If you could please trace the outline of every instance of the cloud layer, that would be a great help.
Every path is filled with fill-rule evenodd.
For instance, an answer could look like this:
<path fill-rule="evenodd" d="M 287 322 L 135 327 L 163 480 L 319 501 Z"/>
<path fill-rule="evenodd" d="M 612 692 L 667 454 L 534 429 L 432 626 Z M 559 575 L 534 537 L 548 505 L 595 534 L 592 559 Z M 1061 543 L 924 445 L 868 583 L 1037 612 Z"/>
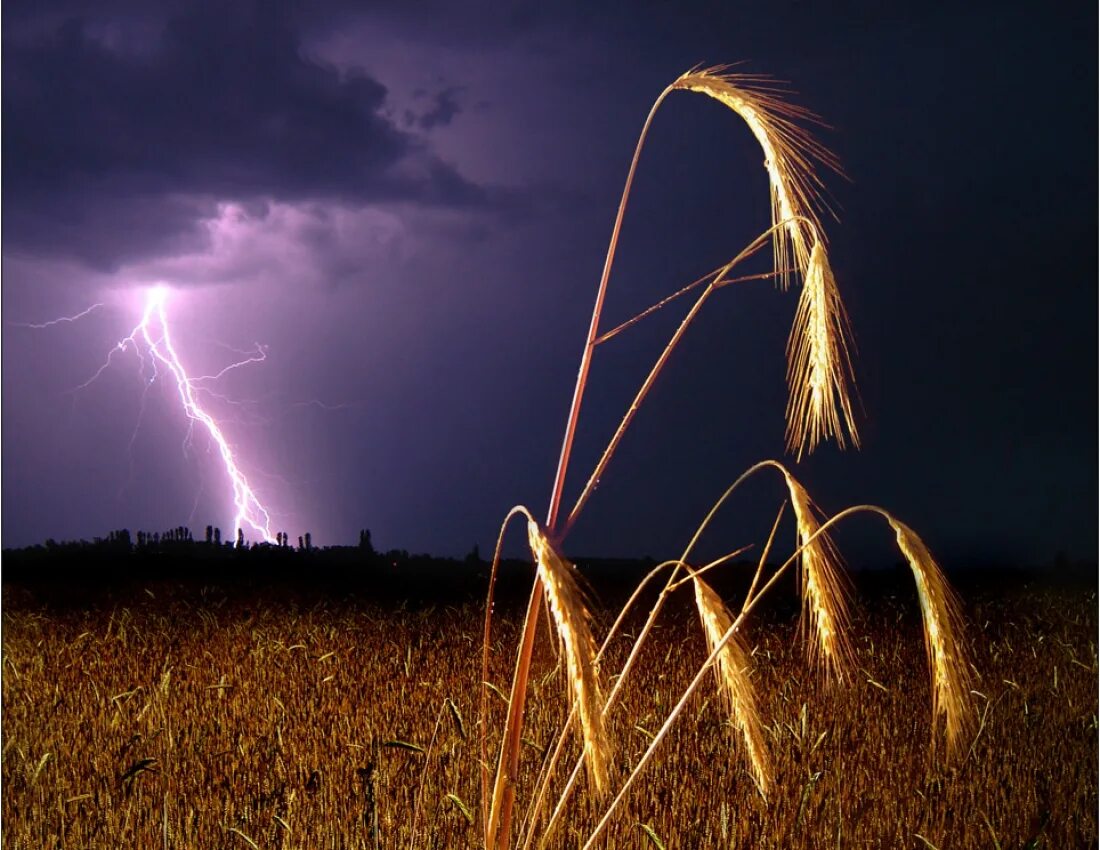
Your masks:
<path fill-rule="evenodd" d="M 437 156 L 422 138 L 398 126 L 389 116 L 386 87 L 360 70 L 331 67 L 303 52 L 300 35 L 288 22 L 262 4 L 248 11 L 206 3 L 156 25 L 152 39 L 128 39 L 126 28 L 105 29 L 77 17 L 4 35 L 5 251 L 71 258 L 106 271 L 131 261 L 191 250 L 207 238 L 204 227 L 223 201 L 337 202 L 346 206 L 401 203 L 445 207 L 486 207 L 491 195 Z M 451 121 L 460 109 L 453 90 L 429 96 L 430 107 L 412 123 L 425 130 Z"/>

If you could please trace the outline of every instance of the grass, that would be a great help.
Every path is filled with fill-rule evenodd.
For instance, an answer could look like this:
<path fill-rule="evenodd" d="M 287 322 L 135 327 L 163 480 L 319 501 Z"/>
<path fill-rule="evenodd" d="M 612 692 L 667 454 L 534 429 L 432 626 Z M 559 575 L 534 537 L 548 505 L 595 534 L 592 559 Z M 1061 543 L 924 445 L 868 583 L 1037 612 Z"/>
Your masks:
<path fill-rule="evenodd" d="M 477 712 L 483 611 L 476 604 L 409 611 L 302 595 L 243 595 L 232 589 L 151 586 L 150 590 L 64 612 L 6 594 L 3 619 L 2 829 L 5 848 L 249 847 L 236 830 L 263 848 L 476 848 L 482 845 Z M 1097 844 L 1097 693 L 1095 592 L 969 593 L 965 612 L 973 627 L 980 726 L 964 739 L 960 758 L 947 764 L 929 754 L 928 706 L 931 690 L 914 592 L 897 583 L 897 592 L 860 594 L 869 603 L 851 606 L 853 666 L 844 689 L 808 672 L 798 638 L 797 609 L 774 605 L 756 615 L 745 643 L 773 780 L 766 800 L 760 796 L 742 741 L 715 689 L 704 688 L 688 701 L 685 721 L 673 727 L 603 836 L 608 849 L 652 845 L 638 824 L 646 824 L 667 847 L 802 848 L 878 846 L 919 847 L 917 832 L 942 849 L 977 850 L 1020 850 L 1039 834 L 1043 847 L 1085 847 Z M 707 654 L 690 586 L 673 592 L 608 720 L 614 777 L 641 754 Z M 567 718 L 558 656 L 543 642 L 536 645 L 518 794 L 530 800 L 543 758 Z M 522 606 L 500 603 L 489 680 L 506 682 L 521 624 Z M 601 810 L 582 793 L 548 845 L 573 848 L 594 828 Z M 638 604 L 605 651 L 607 669 L 621 668 L 648 608 Z M 491 694 L 489 722 L 497 730 L 507 707 Z M 745 581 L 715 580 L 724 597 L 744 592 Z M 601 634 L 608 631 L 611 611 L 593 608 Z M 419 799 L 420 816 L 414 843 L 411 817 Z"/>

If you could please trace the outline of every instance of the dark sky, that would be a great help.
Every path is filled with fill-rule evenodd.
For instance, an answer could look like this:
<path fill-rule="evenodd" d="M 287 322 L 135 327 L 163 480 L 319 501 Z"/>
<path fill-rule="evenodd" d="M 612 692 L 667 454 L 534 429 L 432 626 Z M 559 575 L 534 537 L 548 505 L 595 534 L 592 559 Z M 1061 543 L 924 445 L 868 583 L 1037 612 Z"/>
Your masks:
<path fill-rule="evenodd" d="M 192 374 L 213 374 L 261 343 L 267 359 L 205 384 L 204 396 L 279 528 L 326 543 L 350 543 L 368 526 L 378 547 L 461 555 L 476 542 L 489 551 L 504 512 L 519 502 L 544 515 L 576 369 L 616 205 L 637 135 L 654 97 L 680 73 L 698 64 L 744 62 L 742 69 L 783 79 L 829 126 L 814 131 L 842 162 L 847 178 L 823 172 L 838 220 L 827 220 L 831 260 L 855 331 L 862 451 L 823 446 L 795 470 L 825 511 L 867 501 L 890 508 L 951 565 L 993 560 L 1048 564 L 1057 554 L 1097 557 L 1097 16 L 1095 3 L 586 4 L 407 3 L 3 3 L 3 545 L 102 535 L 111 530 L 231 523 L 225 473 L 201 432 L 192 436 L 164 381 L 149 383 L 131 351 L 78 391 L 140 318 L 145 288 L 166 282 L 175 347 Z M 675 353 L 568 542 L 569 551 L 605 555 L 674 555 L 723 488 L 751 463 L 784 454 L 785 347 L 798 296 L 763 281 L 716 295 Z M 627 216 L 604 319 L 609 327 L 729 258 L 769 223 L 763 156 L 744 124 L 715 101 L 685 91 L 669 98 L 652 127 Z M 633 392 L 688 306 L 678 302 L 597 351 L 565 501 L 577 492 Z M 711 551 L 762 542 L 783 494 L 779 480 L 764 476 L 746 488 L 713 529 Z M 867 518 L 841 531 L 840 543 L 855 564 L 891 561 L 889 530 Z M 44 328 L 26 327 L 99 304 L 87 317 Z"/>

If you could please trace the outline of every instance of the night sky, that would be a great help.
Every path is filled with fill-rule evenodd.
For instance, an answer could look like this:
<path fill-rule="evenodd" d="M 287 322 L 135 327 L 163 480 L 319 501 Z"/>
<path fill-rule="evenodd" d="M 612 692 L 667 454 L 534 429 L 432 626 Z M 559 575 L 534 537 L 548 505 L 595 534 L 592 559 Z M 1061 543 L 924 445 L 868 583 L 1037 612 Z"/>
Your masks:
<path fill-rule="evenodd" d="M 822 171 L 837 220 L 826 219 L 832 264 L 854 328 L 862 451 L 823 445 L 794 471 L 826 512 L 868 501 L 895 511 L 950 566 L 992 562 L 1051 564 L 1058 553 L 1094 561 L 1097 549 L 1097 80 L 1095 3 L 1018 4 L 776 3 L 671 4 L 313 3 L 3 3 L 2 545 L 105 535 L 111 528 L 226 527 L 233 516 L 223 470 L 200 432 L 185 449 L 187 422 L 162 381 L 146 387 L 136 355 L 125 354 L 80 390 L 140 317 L 145 289 L 165 282 L 176 349 L 192 374 L 213 374 L 261 345 L 267 359 L 229 372 L 203 393 L 280 530 L 351 545 L 368 526 L 378 547 L 451 555 L 490 550 L 505 511 L 519 502 L 544 515 L 580 353 L 618 198 L 641 123 L 661 88 L 695 64 L 731 63 L 790 82 L 793 99 L 824 118 L 815 135 L 841 159 L 846 177 Z M 713 297 L 662 375 L 565 547 L 573 554 L 675 556 L 722 489 L 756 460 L 784 457 L 785 345 L 798 297 L 763 280 Z M 712 99 L 678 91 L 659 112 L 643 155 L 605 310 L 607 328 L 728 259 L 768 225 L 768 193 L 761 152 L 743 122 Z M 679 301 L 597 351 L 565 501 L 577 492 L 638 384 L 689 305 Z M 749 484 L 713 528 L 710 552 L 763 541 L 785 491 L 775 475 Z M 837 535 L 855 564 L 893 563 L 889 529 L 864 518 Z M 98 305 L 87 317 L 43 328 L 26 327 Z M 745 272 L 769 268 L 766 250 Z"/>

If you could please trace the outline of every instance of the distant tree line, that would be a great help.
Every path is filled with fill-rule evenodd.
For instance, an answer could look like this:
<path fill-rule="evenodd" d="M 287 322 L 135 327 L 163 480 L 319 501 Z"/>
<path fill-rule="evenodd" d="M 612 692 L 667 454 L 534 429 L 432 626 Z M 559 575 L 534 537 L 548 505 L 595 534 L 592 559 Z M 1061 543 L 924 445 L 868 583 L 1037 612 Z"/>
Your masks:
<path fill-rule="evenodd" d="M 236 539 L 233 543 L 223 543 L 221 529 L 212 525 L 206 525 L 203 543 L 207 546 L 247 549 L 255 547 L 288 548 L 290 539 L 286 532 L 277 532 L 275 544 L 266 541 L 254 542 L 246 540 L 243 529 L 238 529 Z M 136 547 L 141 548 L 158 547 L 164 545 L 196 543 L 188 526 L 179 526 L 162 532 L 137 531 L 136 536 Z M 109 532 L 107 538 L 95 537 L 91 542 L 83 540 L 60 544 L 52 538 L 46 541 L 45 545 L 47 549 L 62 546 L 104 546 L 127 549 L 135 546 L 128 528 Z M 308 551 L 313 549 L 312 535 L 309 531 L 297 537 L 299 550 Z M 365 529 L 360 532 L 359 548 L 373 553 L 370 531 Z"/>
<path fill-rule="evenodd" d="M 294 546 L 288 532 L 277 532 L 275 542 L 250 542 L 241 531 L 227 541 L 218 527 L 208 524 L 198 540 L 187 525 L 156 532 L 119 529 L 91 540 L 63 541 L 49 539 L 45 544 L 3 551 L 3 584 L 36 588 L 53 596 L 67 595 L 73 604 L 83 604 L 89 595 L 161 581 L 282 584 L 318 588 L 339 588 L 396 600 L 481 598 L 489 571 L 475 545 L 465 559 L 439 558 L 398 549 L 376 551 L 369 528 L 360 529 L 357 545 L 317 547 L 310 532 L 299 535 Z M 530 566 L 509 568 L 498 589 L 506 593 L 513 582 L 522 596 L 530 578 Z"/>

